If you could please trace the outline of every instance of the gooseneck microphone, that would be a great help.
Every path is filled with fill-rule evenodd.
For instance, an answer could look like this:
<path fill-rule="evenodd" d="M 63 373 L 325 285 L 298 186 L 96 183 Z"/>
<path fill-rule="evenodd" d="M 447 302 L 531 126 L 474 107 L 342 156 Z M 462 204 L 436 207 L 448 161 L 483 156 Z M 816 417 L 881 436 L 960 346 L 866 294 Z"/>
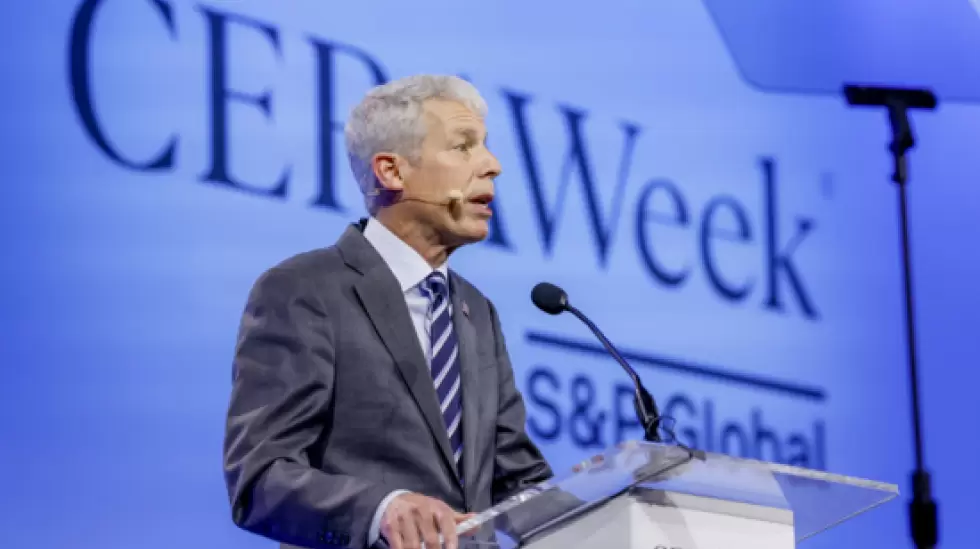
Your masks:
<path fill-rule="evenodd" d="M 570 312 L 585 324 L 590 329 L 603 345 L 609 354 L 620 364 L 630 377 L 635 387 L 634 402 L 634 407 L 644 432 L 645 440 L 651 442 L 662 442 L 658 431 L 660 417 L 653 397 L 645 388 L 636 372 L 595 325 L 580 311 L 569 303 L 567 293 L 558 286 L 545 282 L 536 285 L 533 289 L 531 295 L 532 300 L 537 307 L 548 314 L 556 315 L 566 311 Z"/>

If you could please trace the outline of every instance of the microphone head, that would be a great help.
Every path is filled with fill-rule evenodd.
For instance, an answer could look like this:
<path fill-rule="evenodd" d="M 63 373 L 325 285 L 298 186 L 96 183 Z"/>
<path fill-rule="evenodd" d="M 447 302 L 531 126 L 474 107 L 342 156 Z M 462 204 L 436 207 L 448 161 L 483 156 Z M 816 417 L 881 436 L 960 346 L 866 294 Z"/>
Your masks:
<path fill-rule="evenodd" d="M 545 282 L 541 282 L 534 287 L 531 294 L 532 301 L 541 310 L 549 314 L 556 315 L 562 313 L 568 306 L 568 297 L 565 291 L 558 286 Z"/>
<path fill-rule="evenodd" d="M 457 189 L 449 191 L 448 196 L 450 202 L 457 202 L 462 201 L 464 197 L 463 192 Z"/>

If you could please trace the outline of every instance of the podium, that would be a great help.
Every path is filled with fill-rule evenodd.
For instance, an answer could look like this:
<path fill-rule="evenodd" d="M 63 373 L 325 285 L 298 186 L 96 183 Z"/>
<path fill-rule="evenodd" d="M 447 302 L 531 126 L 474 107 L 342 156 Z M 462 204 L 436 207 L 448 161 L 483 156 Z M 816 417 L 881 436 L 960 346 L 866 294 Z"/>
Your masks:
<path fill-rule="evenodd" d="M 570 473 L 527 489 L 458 525 L 458 532 L 480 531 L 474 538 L 461 538 L 460 548 L 473 549 L 520 548 L 537 549 L 604 549 L 641 547 L 647 549 L 791 549 L 801 542 L 898 496 L 898 486 L 802 468 L 699 451 L 680 446 L 629 440 L 573 467 Z"/>

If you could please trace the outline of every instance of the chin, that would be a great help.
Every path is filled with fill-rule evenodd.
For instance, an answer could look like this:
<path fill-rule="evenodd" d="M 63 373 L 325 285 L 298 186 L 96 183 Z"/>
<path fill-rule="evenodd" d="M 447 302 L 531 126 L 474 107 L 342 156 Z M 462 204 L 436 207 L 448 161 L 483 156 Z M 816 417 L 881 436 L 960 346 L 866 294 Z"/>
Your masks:
<path fill-rule="evenodd" d="M 489 233 L 489 226 L 487 220 L 468 220 L 459 224 L 454 232 L 457 239 L 463 244 L 469 244 L 479 242 L 485 240 Z"/>

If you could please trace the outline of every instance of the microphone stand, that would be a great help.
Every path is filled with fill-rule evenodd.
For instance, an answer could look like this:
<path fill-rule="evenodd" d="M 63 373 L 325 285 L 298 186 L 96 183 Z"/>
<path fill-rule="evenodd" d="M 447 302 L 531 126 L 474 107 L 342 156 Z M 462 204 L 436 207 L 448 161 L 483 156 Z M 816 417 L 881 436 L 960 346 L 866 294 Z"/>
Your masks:
<path fill-rule="evenodd" d="M 892 133 L 892 139 L 888 147 L 893 157 L 894 166 L 892 180 L 898 185 L 900 217 L 908 361 L 910 380 L 914 437 L 915 469 L 912 474 L 913 496 L 909 504 L 910 533 L 918 549 L 934 549 L 938 542 L 938 506 L 932 496 L 931 477 L 924 465 L 918 372 L 913 305 L 907 198 L 908 171 L 907 152 L 916 145 L 907 113 L 909 108 L 935 109 L 935 98 L 929 91 L 876 88 L 861 88 L 857 86 L 845 86 L 845 94 L 850 105 L 886 106 Z"/>

